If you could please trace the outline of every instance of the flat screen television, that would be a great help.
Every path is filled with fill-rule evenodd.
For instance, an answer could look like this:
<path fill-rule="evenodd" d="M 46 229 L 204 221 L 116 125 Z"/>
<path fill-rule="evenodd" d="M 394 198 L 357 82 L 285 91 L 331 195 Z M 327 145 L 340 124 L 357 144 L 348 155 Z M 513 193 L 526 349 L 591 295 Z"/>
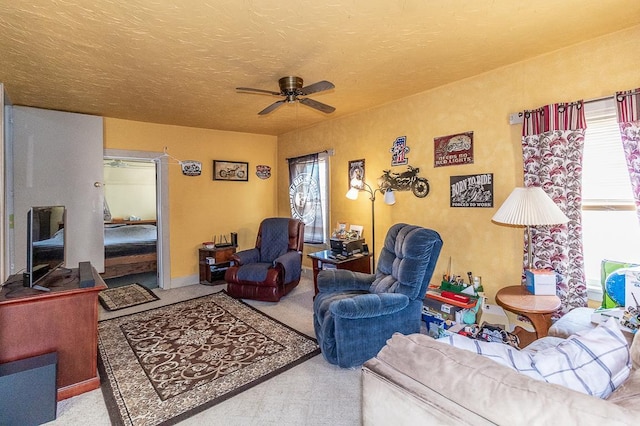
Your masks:
<path fill-rule="evenodd" d="M 65 243 L 64 234 L 66 214 L 65 206 L 45 206 L 41 207 L 32 207 L 27 214 L 27 252 L 26 267 L 23 277 L 23 286 L 45 291 L 50 291 L 45 287 L 38 284 L 48 275 L 64 264 L 65 258 Z"/>

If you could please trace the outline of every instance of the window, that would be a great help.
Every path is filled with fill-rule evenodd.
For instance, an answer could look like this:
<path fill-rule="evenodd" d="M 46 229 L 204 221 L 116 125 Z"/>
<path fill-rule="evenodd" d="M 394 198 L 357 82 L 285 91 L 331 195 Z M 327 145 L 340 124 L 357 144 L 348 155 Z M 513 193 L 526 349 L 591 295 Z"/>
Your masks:
<path fill-rule="evenodd" d="M 305 223 L 305 233 L 304 242 L 310 244 L 327 244 L 328 237 L 328 154 L 325 152 L 301 157 L 289 159 L 290 185 L 289 190 L 291 214 L 293 218 L 301 220 Z"/>
<path fill-rule="evenodd" d="M 616 117 L 615 100 L 612 98 L 585 104 L 585 115 L 587 123 L 585 138 L 583 164 L 583 237 L 585 272 L 590 299 L 600 299 L 595 295 L 601 294 L 600 265 L 603 259 L 640 263 L 640 224 L 636 213 L 629 176 L 619 133 L 619 128 Z"/>

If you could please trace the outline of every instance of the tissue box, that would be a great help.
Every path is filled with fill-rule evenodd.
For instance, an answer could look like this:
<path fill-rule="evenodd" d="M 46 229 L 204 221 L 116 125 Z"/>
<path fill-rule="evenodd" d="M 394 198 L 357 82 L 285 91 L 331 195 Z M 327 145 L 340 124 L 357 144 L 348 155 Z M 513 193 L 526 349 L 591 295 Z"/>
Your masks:
<path fill-rule="evenodd" d="M 527 291 L 535 295 L 556 295 L 556 274 L 553 270 L 539 269 L 531 269 L 529 270 L 525 270 L 526 286 Z"/>

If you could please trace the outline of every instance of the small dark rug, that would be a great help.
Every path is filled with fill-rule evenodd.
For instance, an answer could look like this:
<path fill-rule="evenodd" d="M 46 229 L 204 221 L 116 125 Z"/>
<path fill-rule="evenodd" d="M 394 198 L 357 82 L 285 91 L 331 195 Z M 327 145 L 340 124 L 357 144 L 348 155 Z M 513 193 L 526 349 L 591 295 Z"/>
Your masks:
<path fill-rule="evenodd" d="M 99 293 L 99 301 L 104 308 L 109 311 L 113 311 L 130 307 L 158 300 L 160 298 L 152 291 L 137 283 L 115 288 L 110 288 L 103 290 Z"/>
<path fill-rule="evenodd" d="M 105 401 L 113 424 L 138 425 L 173 424 L 225 400 L 321 353 L 315 340 L 283 324 L 241 301 L 233 298 L 222 292 L 138 313 L 99 322 L 99 367 Z"/>

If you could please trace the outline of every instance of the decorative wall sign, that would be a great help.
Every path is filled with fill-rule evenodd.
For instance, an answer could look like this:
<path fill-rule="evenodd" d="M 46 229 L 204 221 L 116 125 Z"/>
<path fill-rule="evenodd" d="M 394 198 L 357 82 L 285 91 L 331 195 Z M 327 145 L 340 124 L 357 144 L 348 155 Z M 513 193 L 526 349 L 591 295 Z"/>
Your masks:
<path fill-rule="evenodd" d="M 192 160 L 183 160 L 185 161 L 180 161 L 180 163 L 183 175 L 190 176 L 200 176 L 202 171 L 202 165 L 200 161 Z"/>
<path fill-rule="evenodd" d="M 399 136 L 394 142 L 390 151 L 392 153 L 392 157 L 391 166 L 405 165 L 408 164 L 408 157 L 405 156 L 410 150 L 406 142 L 406 136 Z"/>
<path fill-rule="evenodd" d="M 458 134 L 434 138 L 434 167 L 469 164 L 474 163 L 473 154 L 473 131 Z"/>
<path fill-rule="evenodd" d="M 271 177 L 271 167 L 266 165 L 257 165 L 256 168 L 256 176 L 260 178 L 261 179 L 267 179 Z"/>
<path fill-rule="evenodd" d="M 388 189 L 396 191 L 407 191 L 411 190 L 416 197 L 423 198 L 427 196 L 430 190 L 429 182 L 426 178 L 418 177 L 419 169 L 408 165 L 407 170 L 401 173 L 392 172 L 391 170 L 384 170 L 382 175 L 378 181 L 380 189 L 384 191 Z"/>
<path fill-rule="evenodd" d="M 352 180 L 356 179 L 364 183 L 365 177 L 365 159 L 361 159 L 359 160 L 349 161 L 349 167 L 348 172 L 349 174 L 348 179 L 349 188 L 351 188 L 351 184 Z"/>
<path fill-rule="evenodd" d="M 480 207 L 493 208 L 493 173 L 482 174 L 457 176 L 450 176 L 450 207 Z"/>
<path fill-rule="evenodd" d="M 213 180 L 240 181 L 248 181 L 248 163 L 246 162 L 223 161 L 219 160 L 213 160 Z"/>

